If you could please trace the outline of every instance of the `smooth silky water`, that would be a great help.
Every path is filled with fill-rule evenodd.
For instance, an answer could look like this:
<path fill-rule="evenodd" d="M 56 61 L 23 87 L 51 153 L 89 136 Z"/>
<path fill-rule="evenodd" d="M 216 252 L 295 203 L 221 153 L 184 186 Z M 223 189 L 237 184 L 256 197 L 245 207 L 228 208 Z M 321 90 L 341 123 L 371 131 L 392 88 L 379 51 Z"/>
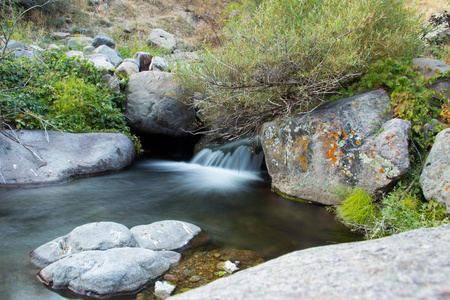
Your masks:
<path fill-rule="evenodd" d="M 180 220 L 190 222 L 200 227 L 211 236 L 213 247 L 255 250 L 270 259 L 295 250 L 316 246 L 360 240 L 360 236 L 348 231 L 336 221 L 334 215 L 326 211 L 325 207 L 286 199 L 270 191 L 268 184 L 262 179 L 257 171 L 262 162 L 262 154 L 253 155 L 254 149 L 246 146 L 236 145 L 230 148 L 225 147 L 218 151 L 204 150 L 197 155 L 191 163 L 144 159 L 137 162 L 130 168 L 118 173 L 102 176 L 77 179 L 64 184 L 27 187 L 0 187 L 0 299 L 22 300 L 27 299 L 65 299 L 60 294 L 53 292 L 40 283 L 36 275 L 39 270 L 29 262 L 29 252 L 52 239 L 66 234 L 76 227 L 87 223 L 101 221 L 114 221 L 130 227 L 162 220 Z"/>

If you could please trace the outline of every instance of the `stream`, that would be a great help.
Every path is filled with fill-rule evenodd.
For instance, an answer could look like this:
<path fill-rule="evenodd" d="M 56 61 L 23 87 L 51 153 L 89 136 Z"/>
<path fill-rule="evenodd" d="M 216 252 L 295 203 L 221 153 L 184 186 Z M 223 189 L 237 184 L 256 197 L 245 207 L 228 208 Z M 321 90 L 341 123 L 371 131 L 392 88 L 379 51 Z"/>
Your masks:
<path fill-rule="evenodd" d="M 192 223 L 200 227 L 211 236 L 212 246 L 216 248 L 230 248 L 254 250 L 269 259 L 274 258 L 292 251 L 317 246 L 360 240 L 360 236 L 345 229 L 325 207 L 286 199 L 272 192 L 258 170 L 262 161 L 262 154 L 254 155 L 252 148 L 238 148 L 219 151 L 205 149 L 196 156 L 191 163 L 149 159 L 141 159 L 128 169 L 121 172 L 102 176 L 82 178 L 65 183 L 51 185 L 10 187 L 0 186 L 0 239 L 2 243 L 0 250 L 0 298 L 17 300 L 32 299 L 67 299 L 46 288 L 37 278 L 38 269 L 29 262 L 28 252 L 53 239 L 66 234 L 76 227 L 87 223 L 101 221 L 113 221 L 131 227 L 163 220 L 179 220 Z"/>

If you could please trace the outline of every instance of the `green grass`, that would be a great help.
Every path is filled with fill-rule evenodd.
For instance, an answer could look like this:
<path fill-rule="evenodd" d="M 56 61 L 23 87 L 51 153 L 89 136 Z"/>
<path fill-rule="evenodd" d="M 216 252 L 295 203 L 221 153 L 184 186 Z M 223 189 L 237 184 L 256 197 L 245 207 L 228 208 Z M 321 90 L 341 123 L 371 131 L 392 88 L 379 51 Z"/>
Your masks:
<path fill-rule="evenodd" d="M 343 188 L 336 191 L 339 197 L 343 199 L 342 203 L 336 207 L 335 211 L 338 219 L 354 230 L 363 232 L 368 239 L 377 238 L 415 229 L 426 227 L 434 227 L 450 223 L 450 218 L 447 213 L 445 207 L 433 201 L 423 201 L 415 194 L 409 191 L 406 193 L 400 185 L 390 193 L 383 196 L 381 201 L 377 202 L 365 191 L 359 187 L 348 189 Z"/>

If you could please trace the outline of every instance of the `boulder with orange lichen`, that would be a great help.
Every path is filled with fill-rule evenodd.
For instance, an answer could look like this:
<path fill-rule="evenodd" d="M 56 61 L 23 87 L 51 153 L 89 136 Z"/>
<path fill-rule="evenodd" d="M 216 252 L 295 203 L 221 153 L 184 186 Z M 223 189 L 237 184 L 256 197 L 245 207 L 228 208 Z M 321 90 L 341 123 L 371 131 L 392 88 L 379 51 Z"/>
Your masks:
<path fill-rule="evenodd" d="M 411 126 L 409 122 L 397 119 L 391 120 L 390 113 L 390 98 L 384 90 L 376 90 L 355 96 L 323 104 L 311 112 L 299 114 L 292 117 L 264 124 L 261 134 L 267 167 L 272 180 L 272 187 L 284 194 L 298 198 L 328 205 L 337 204 L 339 200 L 334 192 L 338 186 L 361 186 L 370 193 L 386 190 L 409 169 L 408 143 L 407 138 Z"/>

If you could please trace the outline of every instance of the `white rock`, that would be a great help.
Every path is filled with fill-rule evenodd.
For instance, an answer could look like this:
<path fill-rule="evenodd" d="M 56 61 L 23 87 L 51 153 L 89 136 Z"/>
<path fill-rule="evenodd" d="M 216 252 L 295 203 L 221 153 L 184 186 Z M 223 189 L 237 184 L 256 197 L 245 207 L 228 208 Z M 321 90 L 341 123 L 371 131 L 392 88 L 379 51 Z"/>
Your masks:
<path fill-rule="evenodd" d="M 165 299 L 169 297 L 175 288 L 175 286 L 171 284 L 166 281 L 160 282 L 162 281 L 157 281 L 155 284 L 154 295 L 161 298 Z"/>

